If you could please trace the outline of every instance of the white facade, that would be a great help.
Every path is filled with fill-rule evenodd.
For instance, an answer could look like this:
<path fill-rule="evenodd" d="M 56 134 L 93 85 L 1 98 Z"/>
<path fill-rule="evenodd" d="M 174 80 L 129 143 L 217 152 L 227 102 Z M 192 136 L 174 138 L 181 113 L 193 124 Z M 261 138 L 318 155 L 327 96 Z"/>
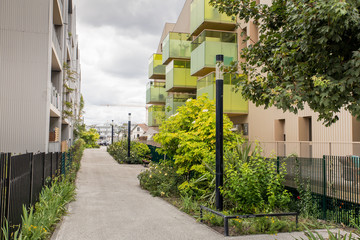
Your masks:
<path fill-rule="evenodd" d="M 76 15 L 72 0 L 54 0 L 50 1 L 38 0 L 0 0 L 0 152 L 10 152 L 14 153 L 60 151 L 62 142 L 65 146 L 73 142 L 73 126 L 75 118 L 79 117 L 80 87 L 81 83 L 78 45 L 76 33 Z"/>

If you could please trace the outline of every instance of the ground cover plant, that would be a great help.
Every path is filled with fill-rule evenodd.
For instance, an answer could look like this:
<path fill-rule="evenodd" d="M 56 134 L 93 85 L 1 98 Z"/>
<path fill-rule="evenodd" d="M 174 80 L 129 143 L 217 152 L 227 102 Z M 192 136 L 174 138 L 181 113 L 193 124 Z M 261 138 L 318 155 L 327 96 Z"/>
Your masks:
<path fill-rule="evenodd" d="M 53 179 L 51 182 L 50 186 L 45 186 L 40 193 L 39 200 L 36 204 L 28 209 L 23 207 L 22 223 L 19 229 L 16 231 L 8 238 L 9 227 L 6 223 L 2 230 L 6 240 L 10 239 L 19 240 L 32 240 L 49 239 L 56 226 L 56 223 L 60 221 L 62 216 L 66 213 L 66 205 L 75 199 L 75 181 L 77 172 L 80 167 L 80 162 L 85 146 L 85 142 L 81 139 L 76 141 L 71 149 L 73 158 L 72 164 L 68 170 L 66 176 L 62 175 Z"/>
<path fill-rule="evenodd" d="M 150 154 L 150 150 L 148 146 L 146 144 L 134 141 L 131 141 L 130 150 L 130 157 L 128 157 L 128 144 L 127 140 L 122 140 L 109 145 L 107 148 L 108 153 L 118 162 L 120 163 L 137 164 L 143 163 L 144 162 L 142 161 L 147 159 L 149 154 Z"/>

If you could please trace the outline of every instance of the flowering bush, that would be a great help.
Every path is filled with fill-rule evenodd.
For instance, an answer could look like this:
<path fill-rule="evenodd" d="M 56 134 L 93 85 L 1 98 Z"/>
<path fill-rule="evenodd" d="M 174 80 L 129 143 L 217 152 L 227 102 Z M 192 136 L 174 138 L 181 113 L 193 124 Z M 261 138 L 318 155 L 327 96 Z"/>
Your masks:
<path fill-rule="evenodd" d="M 138 175 L 140 182 L 141 187 L 147 190 L 154 196 L 164 196 L 168 197 L 171 196 L 178 195 L 178 185 L 184 180 L 181 176 L 177 174 L 174 168 L 168 163 L 157 164 L 155 163 L 150 163 L 149 168 Z"/>
<path fill-rule="evenodd" d="M 146 144 L 133 141 L 131 142 L 131 146 L 130 157 L 128 157 L 128 142 L 125 140 L 121 140 L 123 141 L 116 142 L 107 147 L 107 151 L 108 151 L 110 155 L 112 155 L 114 159 L 120 163 L 138 164 L 143 162 L 142 161 L 150 152 L 149 148 Z"/>

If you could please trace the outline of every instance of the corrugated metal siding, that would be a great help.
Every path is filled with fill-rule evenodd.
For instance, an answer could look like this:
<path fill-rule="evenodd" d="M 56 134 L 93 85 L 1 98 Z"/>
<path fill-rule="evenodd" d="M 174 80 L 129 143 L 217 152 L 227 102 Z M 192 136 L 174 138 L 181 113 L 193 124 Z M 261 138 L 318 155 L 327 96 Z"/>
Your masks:
<path fill-rule="evenodd" d="M 30 151 L 47 151 L 48 138 L 49 110 L 50 60 L 51 49 L 49 33 L 49 29 L 50 9 L 51 5 L 50 1 L 38 0 L 0 0 L 0 111 L 0 151 L 19 153 Z"/>

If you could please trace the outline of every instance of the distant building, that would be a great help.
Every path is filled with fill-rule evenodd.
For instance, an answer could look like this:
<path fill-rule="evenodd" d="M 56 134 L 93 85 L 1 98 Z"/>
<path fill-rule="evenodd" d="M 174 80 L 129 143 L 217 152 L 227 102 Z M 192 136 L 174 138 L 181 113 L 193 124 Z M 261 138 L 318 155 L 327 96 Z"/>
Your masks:
<path fill-rule="evenodd" d="M 76 11 L 72 0 L 53 0 L 49 1 L 39 0 L 0 0 L 0 146 L 0 152 L 11 152 L 16 153 L 57 151 L 64 150 L 74 141 L 73 130 L 75 121 L 81 118 L 79 110 L 81 82 L 80 58 L 76 26 Z"/>

